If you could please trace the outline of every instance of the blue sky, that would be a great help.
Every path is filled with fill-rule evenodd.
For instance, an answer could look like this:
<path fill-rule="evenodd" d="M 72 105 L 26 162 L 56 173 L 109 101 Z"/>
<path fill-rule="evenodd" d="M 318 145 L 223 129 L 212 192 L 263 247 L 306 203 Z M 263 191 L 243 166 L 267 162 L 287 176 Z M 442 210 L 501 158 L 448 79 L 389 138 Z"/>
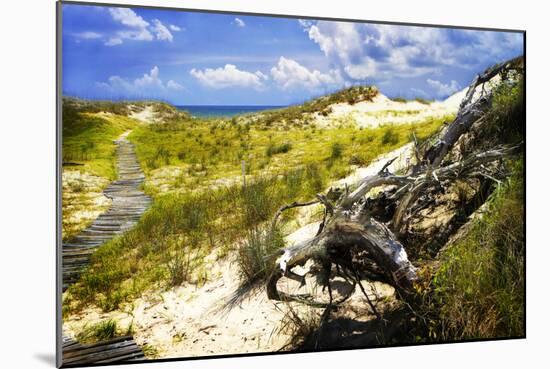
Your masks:
<path fill-rule="evenodd" d="M 135 8 L 113 8 L 71 4 L 63 4 L 63 94 L 94 99 L 160 99 L 179 105 L 284 105 L 296 103 L 354 84 L 375 84 L 386 96 L 395 97 L 442 99 L 467 86 L 474 76 L 488 66 L 514 56 L 522 55 L 523 49 L 523 34 L 516 33 L 308 20 Z"/>

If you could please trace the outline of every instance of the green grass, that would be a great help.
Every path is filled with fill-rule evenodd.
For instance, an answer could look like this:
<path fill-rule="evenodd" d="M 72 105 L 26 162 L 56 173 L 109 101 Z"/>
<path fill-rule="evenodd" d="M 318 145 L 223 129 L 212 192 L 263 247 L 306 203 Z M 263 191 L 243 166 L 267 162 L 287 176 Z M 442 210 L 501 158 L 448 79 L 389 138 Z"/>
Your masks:
<path fill-rule="evenodd" d="M 280 255 L 276 252 L 284 247 L 284 240 L 282 234 L 276 229 L 272 229 L 269 225 L 265 227 L 256 227 L 247 232 L 245 239 L 238 249 L 238 256 L 237 260 L 242 286 L 251 285 L 259 281 L 266 281 L 271 275 L 275 267 L 274 259 Z"/>
<path fill-rule="evenodd" d="M 367 164 L 379 155 L 409 142 L 413 131 L 421 141 L 437 131 L 443 122 L 453 118 L 449 117 L 428 119 L 420 123 L 359 129 L 351 125 L 328 129 L 311 128 L 302 126 L 285 129 L 275 127 L 271 128 L 222 120 L 187 120 L 165 124 L 142 125 L 135 128 L 129 138 L 136 144 L 137 155 L 147 176 L 146 191 L 153 196 L 168 191 L 203 190 L 216 181 L 234 180 L 241 181 L 242 173 L 242 160 L 246 162 L 247 175 L 257 176 L 284 173 L 310 164 L 327 165 L 333 170 L 329 173 L 330 179 L 338 179 L 346 174 L 350 162 Z"/>
<path fill-rule="evenodd" d="M 116 178 L 115 155 L 116 146 L 114 142 L 121 134 L 136 127 L 140 123 L 134 119 L 127 117 L 134 111 L 138 111 L 148 105 L 152 105 L 153 110 L 161 121 L 168 122 L 176 120 L 189 119 L 189 115 L 168 104 L 154 101 L 126 102 L 119 102 L 84 100 L 67 97 L 63 98 L 63 128 L 62 132 L 63 142 L 62 148 L 64 167 L 75 169 L 112 180 Z M 160 161 L 163 155 L 162 151 L 158 153 Z"/>
<path fill-rule="evenodd" d="M 88 214 L 92 211 L 104 210 L 105 206 L 98 206 L 94 199 L 97 193 L 101 191 L 110 181 L 116 179 L 116 161 L 115 154 L 116 146 L 114 142 L 122 133 L 133 128 L 138 124 L 135 120 L 115 114 L 111 112 L 126 113 L 127 109 L 123 104 L 100 102 L 87 102 L 80 100 L 63 98 L 62 150 L 63 168 L 64 172 L 70 170 L 95 176 L 100 178 L 92 178 L 86 183 L 76 180 L 68 182 L 68 185 L 64 185 L 62 206 L 63 222 L 63 240 L 69 239 L 93 221 L 88 216 L 82 218 L 79 214 Z M 109 112 L 109 114 L 98 113 L 101 111 Z"/>
<path fill-rule="evenodd" d="M 424 98 L 418 97 L 414 99 L 414 101 L 427 105 L 428 105 L 433 102 L 432 100 L 428 100 Z"/>
<path fill-rule="evenodd" d="M 307 167 L 285 175 L 261 178 L 243 188 L 235 186 L 196 194 L 186 193 L 175 193 L 159 196 L 134 229 L 100 247 L 93 256 L 91 265 L 82 276 L 80 282 L 70 287 L 64 303 L 64 312 L 68 313 L 92 303 L 107 311 L 113 310 L 151 288 L 167 288 L 180 283 L 184 280 L 201 284 L 208 276 L 207 266 L 203 263 L 205 256 L 215 249 L 222 254 L 234 246 L 236 242 L 251 229 L 268 220 L 281 205 L 297 199 L 310 199 L 318 189 L 326 185 L 319 169 Z"/>
<path fill-rule="evenodd" d="M 277 154 L 289 152 L 292 148 L 292 144 L 289 142 L 284 142 L 284 143 L 277 145 L 270 143 L 266 149 L 266 157 L 270 157 Z"/>
<path fill-rule="evenodd" d="M 85 326 L 76 336 L 77 340 L 82 343 L 93 343 L 108 340 L 113 338 L 117 336 L 118 326 L 115 320 L 110 319 L 108 320 L 104 320 L 89 326 Z"/>
<path fill-rule="evenodd" d="M 495 90 L 491 108 L 486 115 L 487 124 L 483 125 L 484 135 L 490 137 L 494 137 L 503 143 L 516 143 L 525 139 L 524 131 L 525 127 L 525 119 L 524 82 L 521 78 L 517 83 L 500 83 Z"/>
<path fill-rule="evenodd" d="M 520 336 L 525 334 L 524 319 L 525 306 L 524 295 L 525 238 L 524 229 L 524 197 L 523 164 L 521 159 L 515 163 L 514 175 L 504 184 L 498 187 L 492 195 L 482 218 L 477 221 L 466 237 L 450 247 L 442 257 L 442 264 L 433 278 L 435 302 L 440 306 L 438 339 L 447 340 Z"/>
<path fill-rule="evenodd" d="M 63 142 L 62 149 L 64 168 L 72 168 L 98 176 L 112 180 L 116 178 L 115 157 L 115 150 L 116 146 L 114 142 L 122 133 L 133 128 L 137 125 L 136 121 L 132 119 L 117 115 L 103 116 L 93 113 L 71 112 L 63 115 Z"/>

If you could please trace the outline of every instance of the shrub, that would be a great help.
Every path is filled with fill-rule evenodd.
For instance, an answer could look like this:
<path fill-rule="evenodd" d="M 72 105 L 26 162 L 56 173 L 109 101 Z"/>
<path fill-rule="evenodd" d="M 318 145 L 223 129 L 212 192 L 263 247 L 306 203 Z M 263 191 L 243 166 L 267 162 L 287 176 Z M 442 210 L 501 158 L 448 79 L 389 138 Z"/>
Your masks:
<path fill-rule="evenodd" d="M 325 188 L 325 183 L 324 178 L 321 172 L 321 169 L 318 164 L 313 163 L 306 165 L 306 179 L 309 187 L 309 191 L 314 194 L 321 192 Z"/>
<path fill-rule="evenodd" d="M 508 143 L 516 143 L 524 138 L 525 122 L 524 84 L 522 79 L 514 82 L 510 81 L 501 83 L 495 88 L 491 107 L 485 116 L 486 123 L 483 128 L 485 132 L 484 136 L 493 137 Z"/>
<path fill-rule="evenodd" d="M 169 286 L 177 286 L 182 284 L 188 277 L 190 260 L 189 256 L 189 252 L 187 252 L 187 257 L 186 257 L 184 248 L 180 246 L 173 254 L 171 253 L 168 254 L 168 258 L 166 264 L 169 274 L 169 280 L 168 282 Z"/>
<path fill-rule="evenodd" d="M 285 196 L 291 199 L 298 197 L 301 190 L 304 179 L 304 169 L 298 169 L 288 172 L 284 177 L 284 181 L 286 192 Z"/>
<path fill-rule="evenodd" d="M 261 179 L 244 187 L 241 192 L 242 196 L 244 223 L 247 226 L 251 226 L 264 221 L 268 220 L 274 206 L 272 189 L 273 191 L 273 180 L 265 179 Z"/>
<path fill-rule="evenodd" d="M 398 134 L 393 127 L 390 127 L 386 128 L 383 135 L 382 136 L 381 141 L 383 145 L 394 145 L 398 143 L 399 141 L 399 134 Z"/>
<path fill-rule="evenodd" d="M 365 162 L 364 158 L 359 155 L 355 154 L 354 154 L 350 157 L 349 162 L 349 164 L 352 165 L 364 165 L 365 163 Z"/>
<path fill-rule="evenodd" d="M 435 300 L 440 308 L 441 329 L 440 338 L 448 340 L 521 336 L 525 334 L 524 319 L 524 279 L 525 255 L 523 171 L 523 164 L 521 158 L 516 165 L 513 177 L 505 184 L 498 187 L 489 200 L 488 207 L 482 218 L 478 219 L 466 236 L 444 252 L 441 265 L 433 279 L 435 287 Z"/>
<path fill-rule="evenodd" d="M 269 158 L 270 157 L 277 154 L 289 152 L 292 148 L 292 144 L 290 142 L 286 142 L 279 145 L 275 145 L 271 142 L 266 149 L 266 154 Z"/>
<path fill-rule="evenodd" d="M 105 320 L 90 326 L 85 326 L 83 330 L 76 335 L 77 341 L 84 343 L 90 343 L 108 340 L 115 337 L 117 334 L 117 321 L 110 319 L 109 320 Z"/>
<path fill-rule="evenodd" d="M 415 101 L 419 102 L 419 103 L 427 105 L 431 104 L 431 101 L 428 100 L 424 98 L 418 97 L 414 99 L 416 100 Z"/>
<path fill-rule="evenodd" d="M 274 259 L 278 256 L 278 250 L 284 247 L 284 240 L 279 231 L 268 226 L 267 228 L 255 228 L 248 232 L 244 241 L 238 250 L 238 257 L 237 261 L 242 285 L 249 285 L 261 280 L 267 280 L 271 275 L 275 267 Z"/>
<path fill-rule="evenodd" d="M 342 157 L 343 149 L 343 145 L 337 142 L 335 143 L 333 143 L 330 150 L 330 159 L 334 160 L 339 159 Z"/>

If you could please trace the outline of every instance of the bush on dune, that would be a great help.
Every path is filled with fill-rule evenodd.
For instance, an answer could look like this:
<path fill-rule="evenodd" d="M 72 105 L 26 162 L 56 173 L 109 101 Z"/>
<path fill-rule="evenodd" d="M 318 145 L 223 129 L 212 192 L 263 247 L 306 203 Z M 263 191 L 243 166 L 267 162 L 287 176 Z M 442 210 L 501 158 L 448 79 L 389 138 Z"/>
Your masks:
<path fill-rule="evenodd" d="M 452 340 L 523 336 L 525 332 L 524 319 L 524 275 L 525 259 L 523 159 L 519 159 L 514 165 L 514 174 L 505 184 L 499 185 L 491 196 L 481 217 L 476 220 L 465 236 L 445 250 L 441 256 L 441 264 L 432 279 L 432 297 L 426 301 L 425 306 L 433 315 L 431 334 L 434 340 Z"/>

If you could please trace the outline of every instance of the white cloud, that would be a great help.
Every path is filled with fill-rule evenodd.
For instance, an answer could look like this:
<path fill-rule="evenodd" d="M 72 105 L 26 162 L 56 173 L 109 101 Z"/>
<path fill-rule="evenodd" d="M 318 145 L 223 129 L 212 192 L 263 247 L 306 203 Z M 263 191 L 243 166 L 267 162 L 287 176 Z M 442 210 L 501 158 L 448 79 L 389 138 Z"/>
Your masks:
<path fill-rule="evenodd" d="M 447 97 L 451 95 L 460 89 L 460 87 L 457 81 L 453 80 L 448 84 L 446 84 L 440 81 L 431 79 L 427 79 L 427 82 L 430 87 L 434 89 L 438 97 Z"/>
<path fill-rule="evenodd" d="M 153 19 L 153 25 L 152 30 L 155 34 L 157 39 L 160 40 L 164 40 L 172 42 L 173 40 L 173 36 L 169 30 L 161 21 L 157 19 Z"/>
<path fill-rule="evenodd" d="M 169 89 L 178 90 L 182 90 L 185 88 L 182 85 L 172 80 L 169 80 L 166 85 L 166 87 Z"/>
<path fill-rule="evenodd" d="M 246 24 L 243 20 L 239 18 L 235 18 L 234 20 L 235 24 L 239 27 L 245 27 L 246 25 Z"/>
<path fill-rule="evenodd" d="M 77 39 L 77 43 L 79 40 L 102 39 L 106 46 L 114 46 L 122 44 L 124 40 L 147 41 L 151 41 L 155 40 L 172 42 L 174 37 L 170 30 L 177 32 L 183 29 L 175 25 L 171 24 L 167 27 L 158 19 L 152 19 L 150 23 L 131 9 L 127 8 L 107 8 L 112 19 L 120 25 L 118 30 L 110 35 L 104 36 L 99 33 L 91 31 L 84 32 L 74 35 Z"/>
<path fill-rule="evenodd" d="M 113 20 L 126 27 L 123 29 L 118 31 L 105 42 L 105 45 L 110 46 L 121 45 L 125 39 L 141 41 L 151 41 L 155 39 L 162 41 L 173 41 L 173 36 L 169 29 L 158 19 L 153 19 L 151 24 L 133 11 L 133 10 L 126 8 L 110 8 L 109 12 Z M 179 30 L 179 27 L 173 26 Z"/>
<path fill-rule="evenodd" d="M 149 74 L 144 74 L 142 78 L 136 79 L 133 84 L 139 87 L 158 86 L 162 86 L 162 82 L 159 78 L 159 68 L 155 65 L 151 70 Z"/>
<path fill-rule="evenodd" d="M 456 30 L 442 28 L 368 24 L 326 21 L 309 21 L 299 20 L 299 24 L 303 27 L 312 41 L 316 43 L 332 64 L 342 71 L 346 79 L 356 81 L 368 79 L 377 82 L 398 77 L 406 78 L 438 73 L 446 66 L 477 69 L 488 63 L 507 57 L 511 50 L 521 50 L 522 40 L 521 35 L 500 32 Z"/>
<path fill-rule="evenodd" d="M 114 38 L 109 38 L 105 43 L 106 46 L 115 46 L 123 43 L 122 39 L 117 37 L 112 37 Z"/>
<path fill-rule="evenodd" d="M 88 40 L 101 38 L 103 36 L 99 33 L 90 31 L 86 31 L 76 34 L 76 36 L 77 38 L 84 39 Z"/>
<path fill-rule="evenodd" d="M 137 15 L 134 11 L 128 8 L 110 8 L 109 12 L 114 20 L 126 26 L 133 28 L 146 28 L 150 24 L 144 20 L 141 16 Z"/>
<path fill-rule="evenodd" d="M 338 71 L 332 69 L 327 75 L 317 70 L 312 71 L 308 69 L 294 60 L 285 58 L 281 56 L 276 66 L 271 69 L 271 75 L 274 81 L 283 89 L 304 88 L 310 90 L 317 90 L 323 88 L 328 88 L 343 84 L 343 81 Z"/>
<path fill-rule="evenodd" d="M 123 30 L 116 32 L 116 35 L 111 37 L 110 39 L 106 41 L 105 45 L 112 46 L 123 44 L 123 39 L 146 41 L 152 41 L 154 38 L 148 28 L 150 24 L 132 10 L 127 8 L 110 8 L 109 12 L 112 18 L 119 23 L 127 27 Z"/>
<path fill-rule="evenodd" d="M 264 86 L 263 81 L 268 80 L 267 76 L 259 71 L 254 72 L 242 71 L 238 69 L 235 65 L 227 64 L 222 68 L 215 69 L 207 68 L 203 70 L 198 70 L 194 68 L 190 70 L 190 74 L 195 78 L 203 85 L 211 88 L 242 87 L 251 87 L 256 89 L 260 89 Z"/>
<path fill-rule="evenodd" d="M 160 78 L 160 71 L 158 67 L 154 66 L 149 73 L 145 73 L 142 77 L 133 80 L 129 80 L 116 75 L 109 77 L 107 82 L 97 82 L 96 85 L 100 88 L 113 94 L 128 97 L 143 97 L 148 96 L 155 97 L 159 94 L 166 94 L 168 89 L 177 91 L 185 89 L 184 87 L 178 83 L 170 79 L 165 85 Z"/>
<path fill-rule="evenodd" d="M 154 38 L 150 31 L 147 29 L 137 29 L 135 30 L 128 30 L 116 32 L 119 39 L 127 39 L 139 41 L 152 41 Z"/>
<path fill-rule="evenodd" d="M 303 19 L 298 19 L 299 24 L 302 28 L 307 29 L 313 25 L 311 24 L 313 24 L 311 20 Z"/>

